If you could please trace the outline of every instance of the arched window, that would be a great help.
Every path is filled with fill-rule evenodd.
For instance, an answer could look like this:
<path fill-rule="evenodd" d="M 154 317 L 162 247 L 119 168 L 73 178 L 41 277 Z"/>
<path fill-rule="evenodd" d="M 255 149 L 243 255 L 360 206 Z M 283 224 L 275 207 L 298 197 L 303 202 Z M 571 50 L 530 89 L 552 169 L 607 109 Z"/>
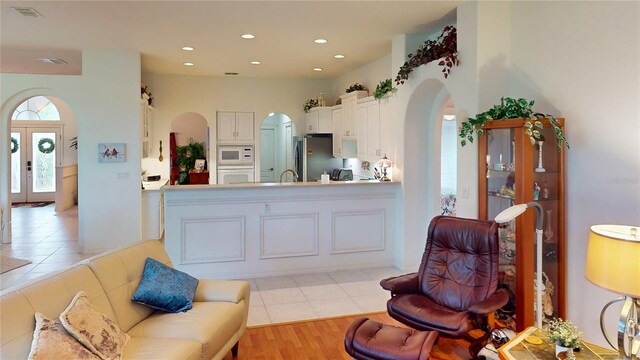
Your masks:
<path fill-rule="evenodd" d="M 12 120 L 41 121 L 60 121 L 60 115 L 57 108 L 50 100 L 43 96 L 35 96 L 25 101 L 18 106 L 12 116 Z"/>

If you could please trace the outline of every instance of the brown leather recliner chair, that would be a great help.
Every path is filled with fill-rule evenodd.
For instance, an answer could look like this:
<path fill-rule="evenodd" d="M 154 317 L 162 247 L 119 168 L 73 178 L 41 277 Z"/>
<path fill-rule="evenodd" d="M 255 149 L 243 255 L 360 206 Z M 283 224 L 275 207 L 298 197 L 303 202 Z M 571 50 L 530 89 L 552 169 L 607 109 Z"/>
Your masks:
<path fill-rule="evenodd" d="M 498 225 L 494 222 L 443 216 L 437 216 L 430 222 L 425 249 L 418 272 L 381 280 L 380 285 L 391 292 L 392 298 L 386 303 L 389 316 L 417 330 L 435 330 L 444 336 L 459 338 L 466 337 L 472 342 L 469 351 L 475 357 L 489 334 L 488 315 L 505 305 L 508 301 L 508 293 L 497 289 L 499 248 L 498 237 Z M 486 335 L 481 338 L 473 340 L 467 336 L 470 331 L 477 328 L 483 329 Z"/>

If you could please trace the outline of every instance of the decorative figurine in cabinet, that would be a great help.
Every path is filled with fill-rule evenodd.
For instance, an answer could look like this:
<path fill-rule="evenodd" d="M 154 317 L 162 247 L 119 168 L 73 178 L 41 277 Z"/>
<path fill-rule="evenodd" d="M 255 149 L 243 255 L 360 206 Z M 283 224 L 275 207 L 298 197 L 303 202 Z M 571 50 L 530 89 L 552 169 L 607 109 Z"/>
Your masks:
<path fill-rule="evenodd" d="M 535 201 L 544 208 L 543 264 L 543 297 L 542 303 L 543 321 L 556 317 L 565 317 L 565 248 L 564 148 L 558 150 L 555 143 L 554 129 L 547 119 L 541 119 L 544 128 L 540 130 L 541 140 L 532 145 L 524 124 L 526 119 L 489 120 L 483 128 L 484 134 L 478 137 L 479 159 L 479 213 L 481 219 L 492 220 L 499 213 L 510 206 Z M 509 304 L 496 313 L 496 320 L 505 326 L 521 331 L 535 322 L 535 277 L 536 267 L 535 212 L 530 210 L 499 229 L 500 247 L 499 269 L 500 273 L 500 286 L 509 290 L 512 298 Z M 564 127 L 564 119 L 557 118 L 560 125 Z"/>

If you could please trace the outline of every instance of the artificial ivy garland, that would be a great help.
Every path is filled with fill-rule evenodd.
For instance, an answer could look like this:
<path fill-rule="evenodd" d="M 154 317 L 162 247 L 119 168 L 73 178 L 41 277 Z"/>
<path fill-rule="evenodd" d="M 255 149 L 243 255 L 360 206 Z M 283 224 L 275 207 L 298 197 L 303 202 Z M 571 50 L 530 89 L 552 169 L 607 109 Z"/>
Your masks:
<path fill-rule="evenodd" d="M 11 137 L 11 152 L 12 154 L 17 152 L 19 149 L 19 144 L 17 139 L 13 137 Z"/>
<path fill-rule="evenodd" d="M 38 148 L 40 152 L 45 154 L 49 154 L 53 152 L 55 148 L 55 145 L 53 140 L 49 138 L 42 138 L 38 143 Z M 44 145 L 47 144 L 46 146 Z"/>

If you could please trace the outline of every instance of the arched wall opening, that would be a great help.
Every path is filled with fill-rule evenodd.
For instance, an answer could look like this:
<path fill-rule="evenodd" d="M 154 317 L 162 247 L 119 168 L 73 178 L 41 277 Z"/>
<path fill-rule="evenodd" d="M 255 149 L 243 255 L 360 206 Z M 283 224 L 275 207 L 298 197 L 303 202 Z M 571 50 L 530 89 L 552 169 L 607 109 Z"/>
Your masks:
<path fill-rule="evenodd" d="M 211 171 L 216 167 L 209 163 L 211 158 L 210 149 L 209 129 L 207 119 L 199 113 L 193 112 L 186 112 L 180 114 L 173 119 L 170 125 L 169 142 L 168 146 L 169 152 L 168 161 L 170 173 L 170 183 L 174 184 L 178 178 L 179 168 L 172 163 L 175 156 L 175 150 L 176 146 L 184 146 L 190 143 L 203 143 L 205 152 L 206 159 L 205 169 L 209 171 L 210 182 L 213 175 Z"/>
<path fill-rule="evenodd" d="M 407 104 L 404 126 L 404 165 L 402 182 L 404 197 L 404 247 L 401 254 L 402 265 L 419 264 L 423 250 L 429 223 L 433 217 L 440 214 L 440 198 L 441 140 L 442 120 L 445 108 L 452 99 L 452 95 L 444 84 L 436 79 L 427 79 L 416 87 L 412 93 Z"/>
<path fill-rule="evenodd" d="M 261 182 L 274 182 L 279 181 L 280 174 L 286 169 L 292 169 L 296 167 L 296 157 L 294 152 L 295 144 L 294 140 L 295 128 L 291 117 L 286 114 L 277 112 L 271 112 L 261 121 L 260 128 L 260 134 L 258 146 L 255 150 L 256 152 L 256 160 L 259 156 L 259 163 L 256 162 L 256 178 Z M 293 174 L 287 173 L 283 179 L 289 182 L 293 180 Z M 302 181 L 302 174 L 299 174 Z"/>
<path fill-rule="evenodd" d="M 5 149 L 10 149 L 12 126 L 23 126 L 12 120 L 12 116 L 20 104 L 34 97 L 43 96 L 53 103 L 61 116 L 59 121 L 51 121 L 50 124 L 60 128 L 60 137 L 62 141 L 56 141 L 59 153 L 59 159 L 56 165 L 56 191 L 55 200 L 56 211 L 61 211 L 76 205 L 80 197 L 78 187 L 79 168 L 77 158 L 79 149 L 71 147 L 72 138 L 77 137 L 78 133 L 78 127 L 76 113 L 71 105 L 50 88 L 33 88 L 21 91 L 7 98 L 0 108 L 0 128 L 3 134 L 0 140 L 0 145 Z M 0 243 L 11 243 L 11 206 L 12 202 L 11 181 L 11 151 L 1 152 L 0 163 L 0 219 Z M 29 125 L 37 128 L 39 124 L 29 121 Z"/>

